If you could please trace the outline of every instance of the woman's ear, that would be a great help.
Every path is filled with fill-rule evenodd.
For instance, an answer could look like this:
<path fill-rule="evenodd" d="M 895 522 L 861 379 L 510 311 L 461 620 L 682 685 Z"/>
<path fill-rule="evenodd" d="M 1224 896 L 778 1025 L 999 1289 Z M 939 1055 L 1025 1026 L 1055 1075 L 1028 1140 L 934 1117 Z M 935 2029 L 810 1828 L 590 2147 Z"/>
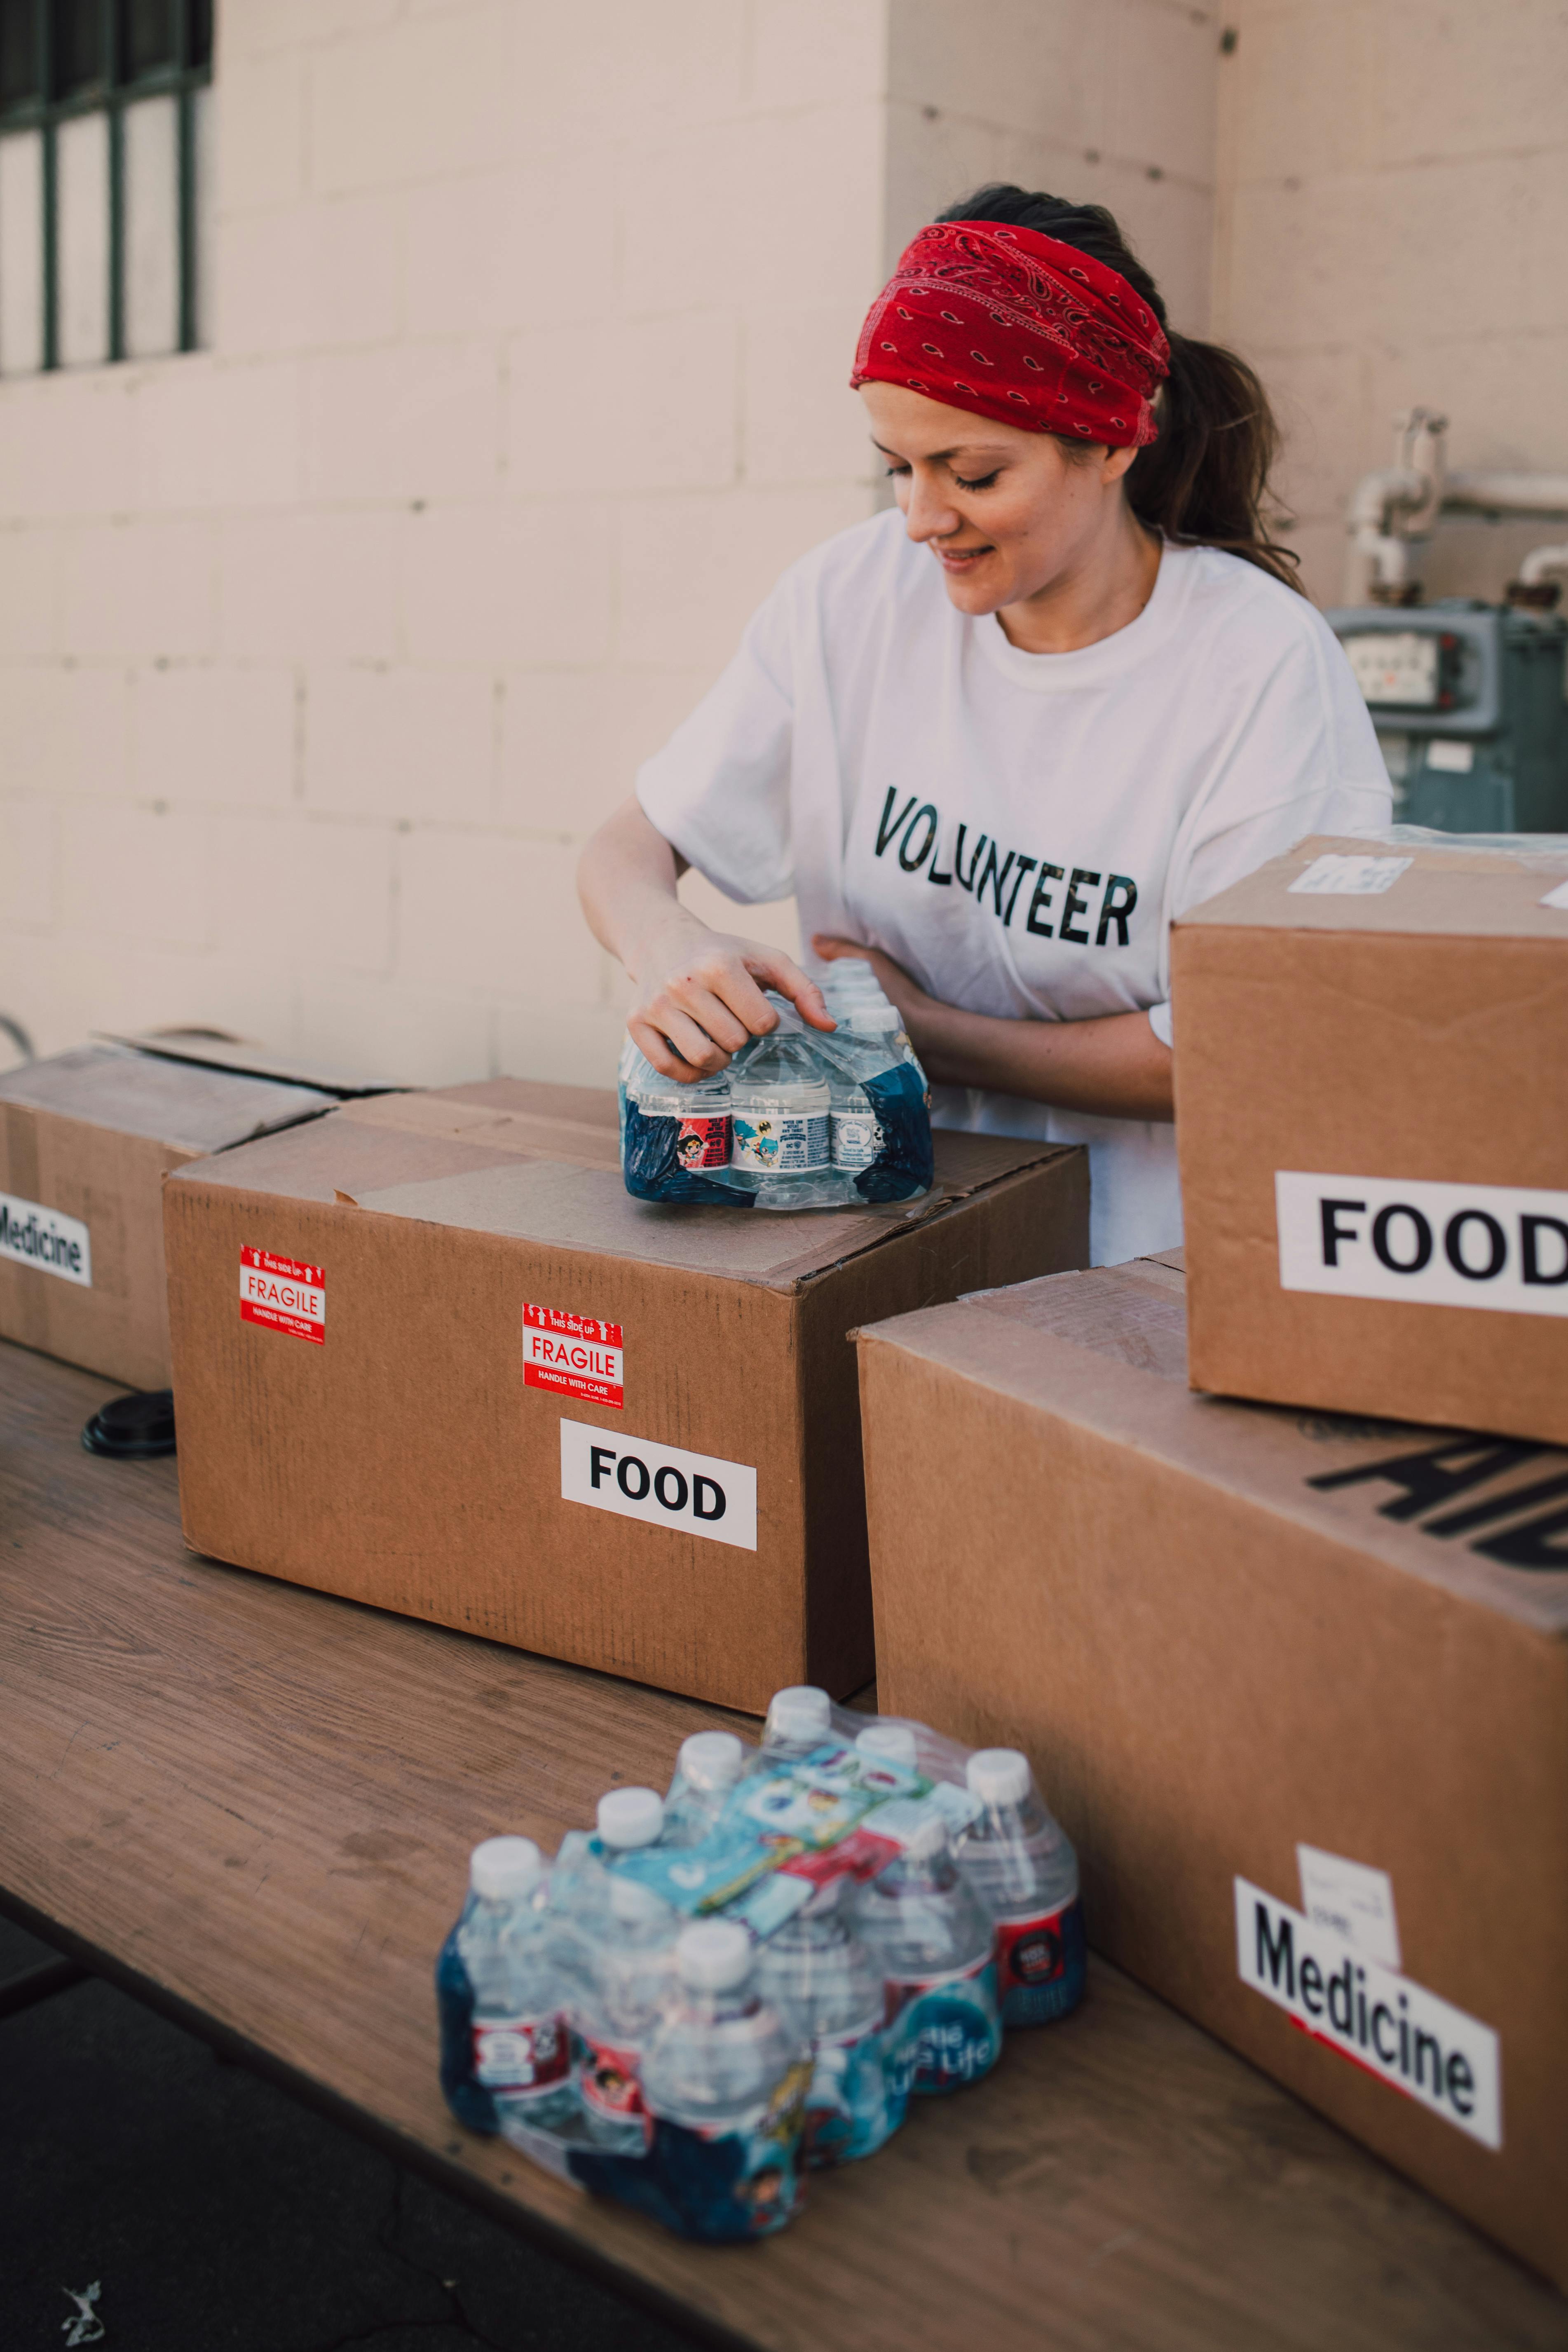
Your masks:
<path fill-rule="evenodd" d="M 1105 450 L 1102 469 L 1102 479 L 1108 487 L 1121 479 L 1130 468 L 1139 453 L 1137 445 Z"/>

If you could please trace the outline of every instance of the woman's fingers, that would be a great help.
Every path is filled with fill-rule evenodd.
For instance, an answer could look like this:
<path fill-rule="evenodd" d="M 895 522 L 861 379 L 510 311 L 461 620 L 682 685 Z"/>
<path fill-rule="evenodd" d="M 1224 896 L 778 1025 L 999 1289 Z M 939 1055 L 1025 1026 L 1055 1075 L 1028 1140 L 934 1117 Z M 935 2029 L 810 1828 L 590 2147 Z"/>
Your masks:
<path fill-rule="evenodd" d="M 687 1059 L 671 1040 L 665 1026 L 643 1014 L 634 1014 L 628 1021 L 628 1034 L 645 1057 L 659 1074 L 681 1084 L 691 1084 L 713 1074 L 725 1057 L 718 1055 L 710 1067 L 706 1061 L 694 1062 Z M 691 1034 L 699 1034 L 690 1024 L 682 1024 L 676 1015 L 668 1015 L 668 1027 L 685 1026 Z M 703 1040 L 707 1055 L 715 1055 L 710 1041 Z"/>
<path fill-rule="evenodd" d="M 820 988 L 783 950 L 763 950 L 747 959 L 750 971 L 775 991 L 788 999 L 809 1024 L 827 1032 L 837 1026 L 829 1013 Z"/>

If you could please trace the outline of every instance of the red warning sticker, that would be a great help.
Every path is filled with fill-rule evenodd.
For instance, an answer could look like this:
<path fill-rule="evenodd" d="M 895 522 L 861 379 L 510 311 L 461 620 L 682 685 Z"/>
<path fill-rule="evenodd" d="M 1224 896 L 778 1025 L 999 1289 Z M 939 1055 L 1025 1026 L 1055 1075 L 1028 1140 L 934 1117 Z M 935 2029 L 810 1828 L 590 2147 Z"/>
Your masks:
<path fill-rule="evenodd" d="M 240 1252 L 240 1311 L 242 1318 L 319 1344 L 324 1344 L 325 1300 L 323 1269 L 242 1244 Z"/>
<path fill-rule="evenodd" d="M 622 1326 L 591 1318 L 525 1304 L 522 1338 L 525 1384 L 618 1410 L 624 1410 L 624 1360 Z"/>

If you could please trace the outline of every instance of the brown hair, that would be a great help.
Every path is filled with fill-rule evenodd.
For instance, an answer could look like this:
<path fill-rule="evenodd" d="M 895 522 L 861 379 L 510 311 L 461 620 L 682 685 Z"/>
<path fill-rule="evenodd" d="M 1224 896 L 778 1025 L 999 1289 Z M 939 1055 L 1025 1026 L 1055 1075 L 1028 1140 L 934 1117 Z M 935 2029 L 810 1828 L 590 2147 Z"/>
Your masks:
<path fill-rule="evenodd" d="M 1080 250 L 1126 278 L 1158 317 L 1170 342 L 1171 368 L 1155 406 L 1160 437 L 1141 450 L 1124 478 L 1129 502 L 1139 520 L 1176 543 L 1214 546 L 1248 561 L 1301 593 L 1297 555 L 1273 539 L 1271 526 L 1283 519 L 1271 498 L 1269 475 L 1279 451 L 1279 432 L 1262 383 L 1244 360 L 1219 345 L 1179 335 L 1169 328 L 1163 302 L 1149 273 L 1133 255 L 1112 215 L 1103 206 L 1073 203 L 1007 184 L 990 184 L 946 209 L 940 220 L 999 222 L 1029 228 Z"/>

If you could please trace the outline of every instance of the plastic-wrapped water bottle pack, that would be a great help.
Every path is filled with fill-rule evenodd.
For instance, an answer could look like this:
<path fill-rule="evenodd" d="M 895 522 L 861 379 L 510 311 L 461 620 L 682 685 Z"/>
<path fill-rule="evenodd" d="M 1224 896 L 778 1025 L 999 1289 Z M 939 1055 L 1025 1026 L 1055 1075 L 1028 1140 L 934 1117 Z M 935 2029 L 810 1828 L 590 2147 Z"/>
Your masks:
<path fill-rule="evenodd" d="M 827 1034 L 806 1026 L 788 1001 L 769 992 L 779 1026 L 746 1043 L 718 1078 L 687 1086 L 660 1076 L 628 1037 L 620 1068 L 622 1162 L 626 1190 L 643 1200 L 780 1210 L 879 1204 L 916 1198 L 930 1190 L 934 1176 L 927 1081 L 898 1014 L 864 961 L 832 965 L 821 982 L 837 1029 Z"/>
<path fill-rule="evenodd" d="M 697 1733 L 684 1741 L 668 1791 L 618 1786 L 600 1800 L 595 1831 L 568 1832 L 551 1867 L 527 1838 L 492 1837 L 473 1850 L 467 1903 L 437 1963 L 443 2092 L 460 2123 L 504 2137 L 560 2178 L 645 2211 L 685 2237 L 711 2243 L 746 2240 L 782 2228 L 800 2207 L 805 2174 L 873 2155 L 901 2125 L 910 2098 L 947 2095 L 981 2080 L 998 2062 L 1005 2031 L 1062 2018 L 1083 1996 L 1085 1950 L 1076 1857 L 1017 1750 L 966 1750 L 916 1722 L 856 1715 L 807 1685 L 776 1693 L 757 1748 L 727 1732 Z"/>

